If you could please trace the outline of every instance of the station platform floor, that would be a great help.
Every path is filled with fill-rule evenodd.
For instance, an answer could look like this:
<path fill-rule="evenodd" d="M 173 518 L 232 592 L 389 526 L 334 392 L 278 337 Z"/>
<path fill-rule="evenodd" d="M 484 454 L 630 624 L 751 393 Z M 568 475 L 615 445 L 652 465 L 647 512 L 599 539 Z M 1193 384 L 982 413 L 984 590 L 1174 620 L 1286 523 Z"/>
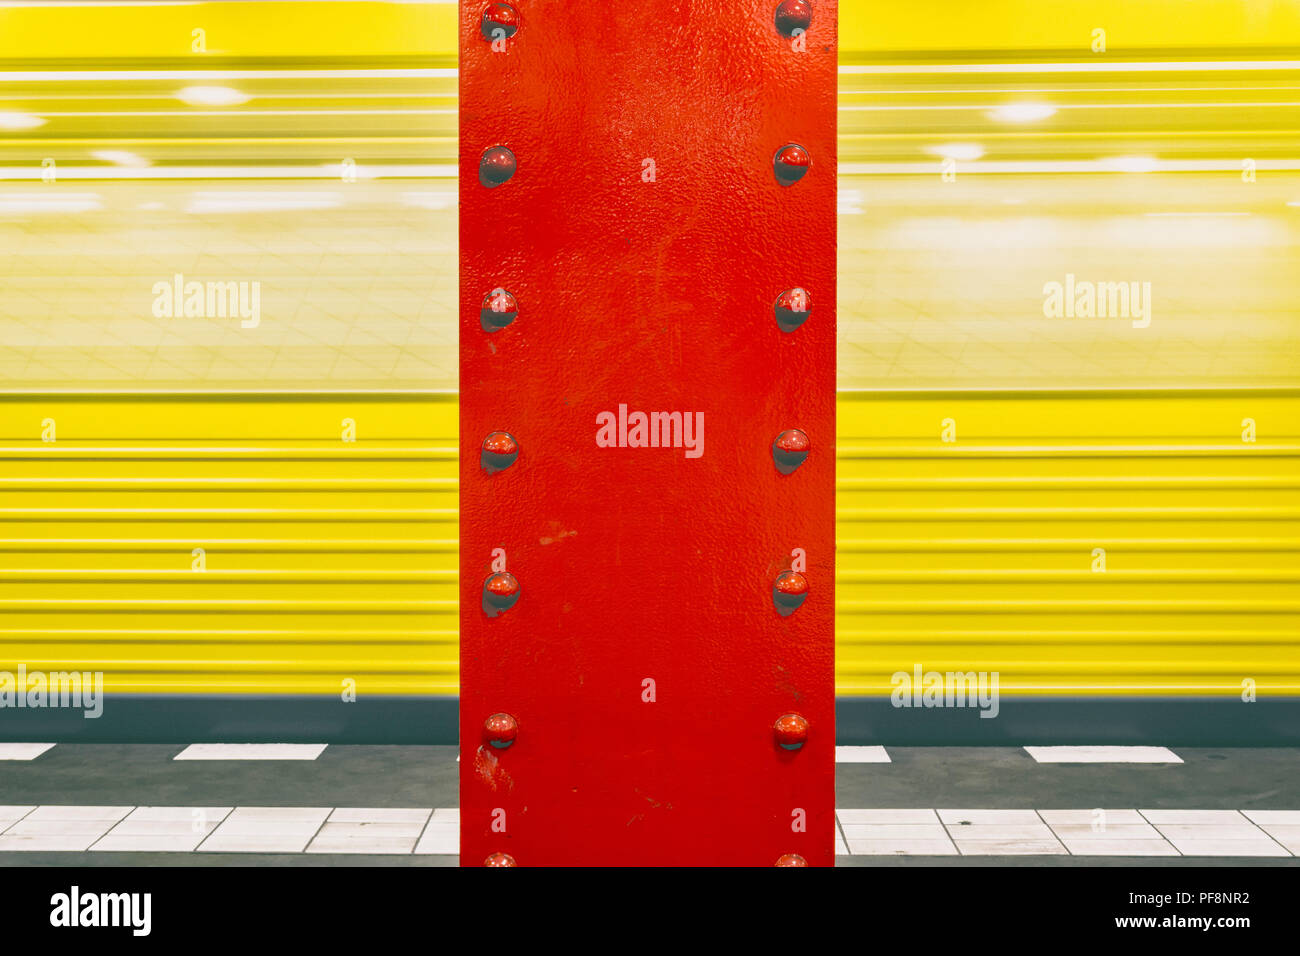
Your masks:
<path fill-rule="evenodd" d="M 458 864 L 457 748 L 444 746 L 0 744 L 0 866 L 306 866 L 329 865 L 445 866 Z M 1300 865 L 1300 748 L 1179 748 L 846 747 L 837 749 L 837 864 L 849 866 L 948 865 Z"/>

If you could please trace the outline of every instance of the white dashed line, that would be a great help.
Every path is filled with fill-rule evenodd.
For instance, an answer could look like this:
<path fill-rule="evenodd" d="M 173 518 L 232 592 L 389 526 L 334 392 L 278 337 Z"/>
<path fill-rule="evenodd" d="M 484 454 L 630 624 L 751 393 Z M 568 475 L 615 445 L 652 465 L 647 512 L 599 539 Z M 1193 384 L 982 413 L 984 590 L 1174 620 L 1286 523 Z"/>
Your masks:
<path fill-rule="evenodd" d="M 1123 763 L 1182 764 L 1182 759 L 1165 747 L 1151 746 L 1025 746 L 1024 750 L 1039 763 Z"/>
<path fill-rule="evenodd" d="M 326 748 L 328 744 L 191 744 L 172 759 L 179 761 L 210 760 L 316 760 Z"/>
<path fill-rule="evenodd" d="M 0 760 L 31 761 L 57 745 L 53 743 L 0 743 Z"/>
<path fill-rule="evenodd" d="M 890 763 L 891 759 L 883 746 L 836 746 L 835 751 L 835 757 L 836 763 Z"/>

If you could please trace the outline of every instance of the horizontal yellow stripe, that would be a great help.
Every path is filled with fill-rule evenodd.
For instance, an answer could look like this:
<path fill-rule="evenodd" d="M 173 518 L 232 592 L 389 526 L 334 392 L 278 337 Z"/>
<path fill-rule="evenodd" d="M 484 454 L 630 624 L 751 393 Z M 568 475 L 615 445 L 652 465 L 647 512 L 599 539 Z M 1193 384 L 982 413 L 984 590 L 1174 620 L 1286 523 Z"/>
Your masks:
<path fill-rule="evenodd" d="M 207 61 L 223 58 L 263 58 L 285 60 L 294 58 L 351 59 L 408 57 L 420 59 L 422 67 L 455 54 L 457 29 L 456 3 L 387 3 L 376 0 L 316 3 L 263 0 L 255 3 L 200 2 L 177 5 L 140 3 L 66 6 L 37 4 L 0 7 L 0 59 L 54 59 L 70 65 L 83 60 L 165 60 L 182 63 L 185 69 L 204 69 Z M 195 52 L 196 30 L 202 30 L 204 52 Z"/>
<path fill-rule="evenodd" d="M 359 60 L 370 58 L 409 58 L 424 65 L 454 61 L 457 42 L 456 3 L 292 2 L 265 0 L 257 3 L 194 2 L 181 5 L 137 4 L 71 5 L 7 4 L 0 8 L 0 58 L 15 60 L 165 60 L 201 70 L 205 59 L 236 58 Z M 839 7 L 839 44 L 843 60 L 854 61 L 858 55 L 956 51 L 1034 51 L 1092 57 L 1093 29 L 1105 29 L 1107 54 L 1114 56 L 1165 50 L 1210 49 L 1249 52 L 1251 48 L 1281 49 L 1300 44 L 1300 8 L 1287 0 L 1142 0 L 1088 0 L 982 0 L 978 3 L 924 0 L 889 5 L 865 0 L 841 0 Z M 203 30 L 206 53 L 194 53 L 195 29 Z"/>

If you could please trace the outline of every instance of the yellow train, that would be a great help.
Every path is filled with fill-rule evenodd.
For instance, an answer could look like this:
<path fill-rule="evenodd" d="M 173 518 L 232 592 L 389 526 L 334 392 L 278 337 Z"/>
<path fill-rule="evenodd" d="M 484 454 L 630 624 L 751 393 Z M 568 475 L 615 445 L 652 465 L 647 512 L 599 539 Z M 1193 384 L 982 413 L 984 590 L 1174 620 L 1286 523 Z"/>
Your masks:
<path fill-rule="evenodd" d="M 842 5 L 837 675 L 843 739 L 1144 739 L 1295 739 L 1300 670 L 1300 136 L 1293 126 L 1300 24 L 1293 4 L 1208 2 L 1186 17 L 1183 3 L 1059 5 L 1002 0 L 989 18 L 935 1 L 866 16 L 866 5 Z M 5 673 L 102 672 L 108 705 L 99 721 L 56 712 L 0 713 L 0 736 L 87 735 L 452 739 L 457 678 L 457 463 L 455 231 L 455 4 L 276 3 L 6 8 L 0 13 L 6 107 L 0 113 L 0 233 L 5 249 L 0 325 L 0 697 Z M 928 673 L 995 674 L 1003 701 L 997 722 L 950 713 L 909 731 L 890 698 Z"/>

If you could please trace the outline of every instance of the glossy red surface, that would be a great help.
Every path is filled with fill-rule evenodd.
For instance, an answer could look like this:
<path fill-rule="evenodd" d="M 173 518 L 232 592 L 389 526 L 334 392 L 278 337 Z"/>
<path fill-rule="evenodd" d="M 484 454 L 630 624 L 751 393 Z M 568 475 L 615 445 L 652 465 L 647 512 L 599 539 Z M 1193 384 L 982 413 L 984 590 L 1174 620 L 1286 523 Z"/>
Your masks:
<path fill-rule="evenodd" d="M 492 575 L 486 580 L 485 587 L 490 593 L 502 596 L 514 595 L 519 589 L 518 581 L 513 575 L 507 572 L 501 572 Z"/>
<path fill-rule="evenodd" d="M 482 37 L 486 40 L 492 40 L 500 37 L 508 39 L 514 36 L 520 26 L 520 17 L 516 8 L 509 3 L 499 2 L 487 3 L 483 10 L 480 23 L 480 30 Z"/>
<path fill-rule="evenodd" d="M 785 854 L 778 858 L 774 866 L 781 867 L 806 867 L 809 865 L 807 860 L 802 856 L 798 854 Z"/>
<path fill-rule="evenodd" d="M 795 852 L 816 866 L 833 864 L 836 103 L 836 4 L 820 1 L 802 53 L 774 27 L 772 0 L 736 0 L 722 17 L 713 5 L 651 0 L 616 6 L 538 0 L 519 7 L 527 22 L 499 53 L 481 39 L 478 6 L 461 8 L 461 558 L 461 858 L 470 866 L 503 845 L 528 865 L 770 864 Z M 643 412 L 704 414 L 702 455 L 685 446 L 637 447 L 633 440 L 598 446 L 598 415 L 617 416 Z M 484 612 L 480 592 L 496 548 L 503 548 L 530 597 L 496 618 Z M 793 548 L 806 549 L 809 592 L 800 610 L 784 618 L 773 609 L 773 580 L 790 565 Z M 774 291 L 797 286 L 817 291 L 818 315 L 788 335 L 772 319 Z M 794 422 L 819 440 L 819 450 L 790 475 L 773 468 L 772 438 Z M 505 471 L 485 474 L 474 446 L 503 425 L 530 449 Z M 508 287 L 526 307 L 519 322 L 490 335 L 479 324 L 483 290 Z M 519 169 L 505 186 L 488 190 L 477 179 L 480 155 L 488 145 L 509 146 Z M 773 718 L 796 710 L 819 729 L 797 753 L 773 746 Z M 509 750 L 494 750 L 477 732 L 487 714 L 513 713 L 528 729 Z M 783 189 L 774 176 L 774 155 L 790 142 L 802 145 L 815 160 L 797 185 Z M 495 808 L 506 810 L 507 835 L 491 831 Z M 807 832 L 791 832 L 794 809 L 806 811 Z"/>
<path fill-rule="evenodd" d="M 508 291 L 499 287 L 494 289 L 484 297 L 481 308 L 489 312 L 512 314 L 517 312 L 517 303 L 515 297 Z"/>
<path fill-rule="evenodd" d="M 776 306 L 791 312 L 810 312 L 812 308 L 811 298 L 808 292 L 801 288 L 797 287 L 783 291 L 777 299 Z"/>
<path fill-rule="evenodd" d="M 516 867 L 517 863 L 512 855 L 500 852 L 496 852 L 488 856 L 484 861 L 484 867 Z"/>
<path fill-rule="evenodd" d="M 483 450 L 498 455 L 512 455 L 518 453 L 518 444 L 512 436 L 505 432 L 498 431 L 490 434 L 485 438 L 482 446 Z"/>
<path fill-rule="evenodd" d="M 777 29 L 784 35 L 788 37 L 793 35 L 796 30 L 807 31 L 811 24 L 813 12 L 812 5 L 808 0 L 782 0 L 776 8 L 774 22 Z"/>
<path fill-rule="evenodd" d="M 497 713 L 488 717 L 484 722 L 484 734 L 488 742 L 496 747 L 509 747 L 518 737 L 518 724 L 514 717 L 505 713 Z"/>
<path fill-rule="evenodd" d="M 806 452 L 810 450 L 811 444 L 810 440 L 806 433 L 799 429 L 791 429 L 781 433 L 776 440 L 776 446 L 783 451 L 792 452 Z"/>
<path fill-rule="evenodd" d="M 788 749 L 802 747 L 808 740 L 809 723 L 802 715 L 792 713 L 783 715 L 775 721 L 774 732 L 776 742 L 781 746 Z"/>
<path fill-rule="evenodd" d="M 786 570 L 777 576 L 774 587 L 783 594 L 800 595 L 808 593 L 809 587 L 806 578 L 800 573 Z"/>
<path fill-rule="evenodd" d="M 774 156 L 774 172 L 778 182 L 782 185 L 788 186 L 800 181 L 811 168 L 812 162 L 810 154 L 803 146 L 796 144 L 790 144 L 780 148 Z"/>
<path fill-rule="evenodd" d="M 479 163 L 479 183 L 489 188 L 494 188 L 503 184 L 512 178 L 517 170 L 517 161 L 513 151 L 506 147 L 500 146 L 494 146 L 484 150 Z"/>

